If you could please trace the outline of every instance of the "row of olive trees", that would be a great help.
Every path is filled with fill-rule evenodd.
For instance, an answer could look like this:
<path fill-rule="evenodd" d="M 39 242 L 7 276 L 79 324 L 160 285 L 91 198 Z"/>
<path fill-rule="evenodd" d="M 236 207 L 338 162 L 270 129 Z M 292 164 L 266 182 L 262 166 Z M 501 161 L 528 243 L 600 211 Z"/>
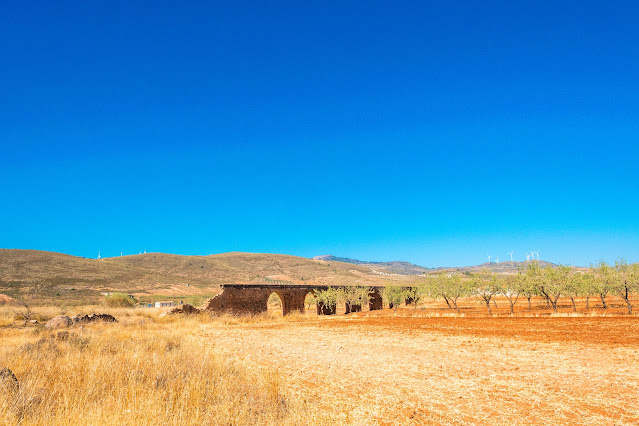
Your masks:
<path fill-rule="evenodd" d="M 603 262 L 584 271 L 562 265 L 541 267 L 536 261 L 529 263 L 515 275 L 499 275 L 487 270 L 469 274 L 445 274 L 427 278 L 418 286 L 405 289 L 403 296 L 413 298 L 417 307 L 417 301 L 425 297 L 444 300 L 450 308 L 459 311 L 458 299 L 469 297 L 478 297 L 492 315 L 491 302 L 496 306 L 495 296 L 504 296 L 507 300 L 512 314 L 519 297 L 527 299 L 528 309 L 532 310 L 531 299 L 536 296 L 542 297 L 548 307 L 557 312 L 559 298 L 563 297 L 571 300 L 574 312 L 576 309 L 576 297 L 586 298 L 586 309 L 589 309 L 590 298 L 596 296 L 600 298 L 603 308 L 607 309 L 606 298 L 611 293 L 623 299 L 627 306 L 628 312 L 632 313 L 631 295 L 639 290 L 639 264 L 629 265 L 621 259 L 612 266 Z"/>
<path fill-rule="evenodd" d="M 554 267 L 548 266 L 541 268 L 537 262 L 530 263 L 525 270 L 521 270 L 515 278 L 513 288 L 520 291 L 524 290 L 533 295 L 541 296 L 553 310 L 557 312 L 557 302 L 561 296 L 570 299 L 574 310 L 576 311 L 575 298 L 580 297 L 586 298 L 586 309 L 589 309 L 590 298 L 594 296 L 600 298 L 603 308 L 607 310 L 606 297 L 610 294 L 620 297 L 626 304 L 628 313 L 632 313 L 631 294 L 639 290 L 639 264 L 628 265 L 624 260 L 617 260 L 613 266 L 603 261 L 598 264 L 584 271 L 561 265 Z"/>
<path fill-rule="evenodd" d="M 436 275 L 427 277 L 417 286 L 407 287 L 389 285 L 384 288 L 383 296 L 387 304 L 394 309 L 406 301 L 411 300 L 416 310 L 419 301 L 425 298 L 436 300 L 444 300 L 449 308 L 460 312 L 459 301 L 464 298 L 473 297 L 479 299 L 485 306 L 489 314 L 492 314 L 491 304 L 496 307 L 495 297 L 502 296 L 508 301 L 510 312 L 514 313 L 515 304 L 521 299 L 527 299 L 528 310 L 532 310 L 532 298 L 541 297 L 548 308 L 557 313 L 560 298 L 569 298 L 576 312 L 576 298 L 586 298 L 586 309 L 590 309 L 590 297 L 599 297 L 604 309 L 607 309 L 606 297 L 611 294 L 618 296 L 626 303 L 628 313 L 632 313 L 631 295 L 639 291 L 639 264 L 628 265 L 625 261 L 619 260 L 613 265 L 602 262 L 585 270 L 562 265 L 541 267 L 537 261 L 530 262 L 515 275 L 499 275 L 487 270 L 462 274 L 457 273 Z M 363 306 L 369 303 L 372 289 L 368 287 L 355 286 L 351 287 L 330 287 L 325 290 L 314 292 L 314 302 L 334 310 L 338 303 L 345 303 L 354 306 Z"/>

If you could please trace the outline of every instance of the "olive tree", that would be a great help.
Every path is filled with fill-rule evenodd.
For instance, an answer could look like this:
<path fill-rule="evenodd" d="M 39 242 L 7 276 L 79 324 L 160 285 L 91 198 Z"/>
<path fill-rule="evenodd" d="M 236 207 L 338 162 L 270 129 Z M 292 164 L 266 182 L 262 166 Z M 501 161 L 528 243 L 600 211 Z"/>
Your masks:
<path fill-rule="evenodd" d="M 334 310 L 342 296 L 342 291 L 335 287 L 329 287 L 325 290 L 314 290 L 314 296 L 317 303 L 320 307 L 325 307 Z"/>
<path fill-rule="evenodd" d="M 490 302 L 495 295 L 499 293 L 500 290 L 496 275 L 492 271 L 484 269 L 472 275 L 472 280 L 474 293 L 478 295 L 483 300 L 490 315 L 492 315 L 492 311 L 490 306 Z"/>
<path fill-rule="evenodd" d="M 345 303 L 346 303 L 350 306 L 362 306 L 367 305 L 370 301 L 370 295 L 372 291 L 371 287 L 353 286 L 343 287 L 341 295 Z"/>
<path fill-rule="evenodd" d="M 305 300 L 306 309 L 309 309 L 309 311 L 311 307 L 317 303 L 317 300 L 314 293 L 310 293 L 306 295 Z"/>
<path fill-rule="evenodd" d="M 596 294 L 596 277 L 594 267 L 590 267 L 587 271 L 580 274 L 580 285 L 582 290 L 582 294 L 586 300 L 586 310 L 590 310 L 589 301 L 590 297 L 594 294 Z"/>
<path fill-rule="evenodd" d="M 573 272 L 569 276 L 569 278 L 566 284 L 565 291 L 566 295 L 570 298 L 573 308 L 573 312 L 577 312 L 575 298 L 582 296 L 585 294 L 587 288 L 584 284 L 584 278 L 582 273 Z"/>
<path fill-rule="evenodd" d="M 441 291 L 444 298 L 452 303 L 458 314 L 460 311 L 458 304 L 458 299 L 471 295 L 472 291 L 472 285 L 471 280 L 463 278 L 462 276 L 456 273 L 453 273 L 449 276 L 444 278 L 442 281 Z"/>
<path fill-rule="evenodd" d="M 506 278 L 500 280 L 502 285 L 499 286 L 501 290 L 500 292 L 509 302 L 510 313 L 513 314 L 514 312 L 514 307 L 521 293 L 521 292 L 518 280 L 519 277 L 515 276 Z"/>
<path fill-rule="evenodd" d="M 529 268 L 524 269 L 520 267 L 516 277 L 515 275 L 514 285 L 519 293 L 521 295 L 527 299 L 528 305 L 528 310 L 532 311 L 531 298 L 539 294 L 538 287 L 536 283 L 536 277 L 533 276 L 533 272 L 530 272 Z"/>
<path fill-rule="evenodd" d="M 429 287 L 427 281 L 422 281 L 416 286 L 408 287 L 406 290 L 408 297 L 412 299 L 414 304 L 414 309 L 417 309 L 418 303 L 420 300 L 429 295 Z"/>
<path fill-rule="evenodd" d="M 615 266 L 611 275 L 612 276 L 611 287 L 612 291 L 618 296 L 622 298 L 627 305 L 628 313 L 632 315 L 632 305 L 630 299 L 630 294 L 636 287 L 637 277 L 632 274 L 636 273 L 637 267 L 635 266 L 631 267 L 622 259 L 615 262 Z"/>
<path fill-rule="evenodd" d="M 383 294 L 389 305 L 396 312 L 397 307 L 408 297 L 408 293 L 406 289 L 400 286 L 389 284 L 384 287 Z"/>
<path fill-rule="evenodd" d="M 431 298 L 435 300 L 443 298 L 450 309 L 454 309 L 449 298 L 449 294 L 447 290 L 448 284 L 448 275 L 444 274 L 440 274 L 429 281 L 428 286 L 428 293 Z"/>
<path fill-rule="evenodd" d="M 542 284 L 540 288 L 540 292 L 550 304 L 554 312 L 557 313 L 557 302 L 559 298 L 566 290 L 571 272 L 571 268 L 569 266 L 559 265 L 553 268 L 550 265 L 542 270 Z"/>
<path fill-rule="evenodd" d="M 603 309 L 607 309 L 605 298 L 610 291 L 613 285 L 614 285 L 616 272 L 609 264 L 602 260 L 598 265 L 596 269 L 596 279 L 594 282 L 594 289 L 597 295 L 598 294 L 600 298 L 602 303 Z"/>

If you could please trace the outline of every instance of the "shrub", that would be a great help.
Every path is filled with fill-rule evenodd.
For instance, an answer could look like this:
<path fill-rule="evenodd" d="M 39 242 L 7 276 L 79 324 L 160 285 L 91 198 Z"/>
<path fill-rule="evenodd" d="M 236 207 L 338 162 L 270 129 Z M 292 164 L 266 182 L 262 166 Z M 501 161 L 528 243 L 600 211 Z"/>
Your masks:
<path fill-rule="evenodd" d="M 126 294 L 122 293 L 112 293 L 104 297 L 105 302 L 107 306 L 112 307 L 133 307 L 137 303 L 136 299 Z"/>

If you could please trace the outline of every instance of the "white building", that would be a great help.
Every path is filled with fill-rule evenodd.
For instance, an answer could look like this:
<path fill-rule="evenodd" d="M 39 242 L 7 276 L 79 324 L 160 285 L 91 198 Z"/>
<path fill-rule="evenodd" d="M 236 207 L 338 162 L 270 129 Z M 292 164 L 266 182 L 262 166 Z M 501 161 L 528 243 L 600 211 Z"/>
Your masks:
<path fill-rule="evenodd" d="M 165 307 L 172 307 L 176 305 L 173 301 L 159 301 L 154 303 L 156 308 Z"/>

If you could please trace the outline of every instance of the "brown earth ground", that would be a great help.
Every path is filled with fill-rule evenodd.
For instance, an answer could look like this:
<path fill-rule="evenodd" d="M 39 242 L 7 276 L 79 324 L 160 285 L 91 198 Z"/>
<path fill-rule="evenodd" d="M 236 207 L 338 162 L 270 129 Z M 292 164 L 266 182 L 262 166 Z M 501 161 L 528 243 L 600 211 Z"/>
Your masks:
<path fill-rule="evenodd" d="M 481 314 L 481 307 L 473 300 L 465 305 L 470 315 L 450 314 L 450 310 L 435 306 L 428 310 L 402 307 L 395 312 L 388 310 L 329 317 L 300 316 L 297 320 L 278 322 L 214 326 L 199 333 L 228 355 L 257 370 L 264 368 L 277 370 L 300 395 L 341 418 L 344 423 L 375 424 L 639 424 L 639 317 L 610 314 L 621 308 L 595 310 L 590 315 L 569 316 L 565 314 L 551 315 L 542 308 L 537 316 L 522 312 L 514 316 L 489 316 Z M 498 307 L 508 309 L 505 301 L 499 300 Z"/>
<path fill-rule="evenodd" d="M 250 318 L 224 316 L 198 319 L 177 317 L 157 318 L 157 310 L 132 309 L 116 312 L 123 321 L 107 327 L 146 333 L 151 340 L 155 333 L 178 332 L 192 342 L 188 349 L 203 348 L 246 370 L 249 377 L 262 377 L 266 374 L 276 374 L 287 397 L 312 413 L 313 423 L 325 416 L 326 422 L 336 424 L 595 424 L 608 425 L 639 424 L 639 316 L 623 314 L 625 307 L 610 296 L 608 310 L 591 298 L 591 310 L 585 313 L 585 300 L 578 300 L 578 314 L 571 313 L 573 306 L 563 303 L 560 314 L 552 314 L 540 300 L 534 300 L 532 312 L 528 312 L 526 303 L 518 302 L 516 315 L 510 317 L 506 299 L 497 299 L 496 316 L 485 315 L 485 307 L 475 300 L 464 300 L 461 314 L 454 313 L 442 303 L 429 301 L 419 305 L 418 309 L 403 306 L 398 309 L 319 317 L 310 313 L 282 317 L 276 306 L 271 306 L 267 315 Z M 13 324 L 0 331 L 10 346 L 10 335 L 18 342 L 30 336 Z M 89 336 L 106 333 L 101 329 L 88 327 L 85 332 Z M 141 412 L 135 424 L 152 424 Z M 169 357 L 170 352 L 157 351 L 157 358 Z"/>

